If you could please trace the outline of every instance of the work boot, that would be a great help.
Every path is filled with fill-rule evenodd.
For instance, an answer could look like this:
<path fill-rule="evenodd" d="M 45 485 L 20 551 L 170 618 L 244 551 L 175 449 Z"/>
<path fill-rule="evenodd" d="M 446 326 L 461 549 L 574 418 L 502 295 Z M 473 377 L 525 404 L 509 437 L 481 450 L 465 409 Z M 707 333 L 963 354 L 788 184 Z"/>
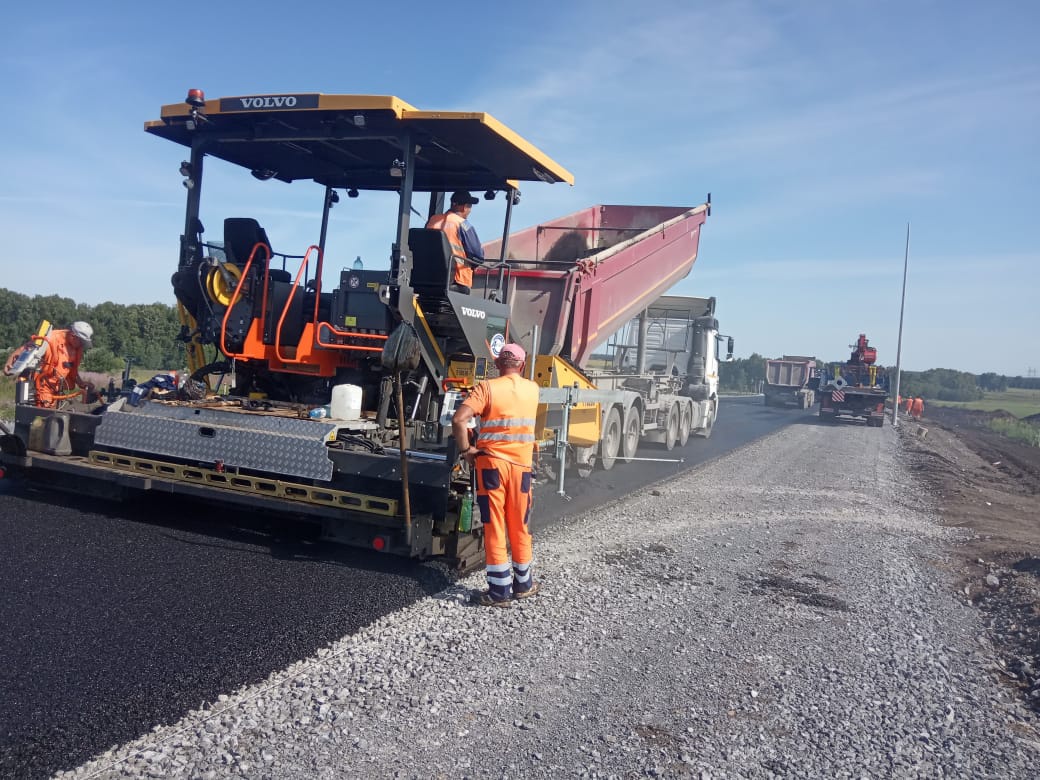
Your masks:
<path fill-rule="evenodd" d="M 470 600 L 474 605 L 492 607 L 507 608 L 511 606 L 511 599 L 494 599 L 486 589 L 485 591 L 476 591 L 471 594 Z"/>
<path fill-rule="evenodd" d="M 540 581 L 536 581 L 532 580 L 530 587 L 524 591 L 517 591 L 514 584 L 513 599 L 524 599 L 534 595 L 540 590 Z"/>

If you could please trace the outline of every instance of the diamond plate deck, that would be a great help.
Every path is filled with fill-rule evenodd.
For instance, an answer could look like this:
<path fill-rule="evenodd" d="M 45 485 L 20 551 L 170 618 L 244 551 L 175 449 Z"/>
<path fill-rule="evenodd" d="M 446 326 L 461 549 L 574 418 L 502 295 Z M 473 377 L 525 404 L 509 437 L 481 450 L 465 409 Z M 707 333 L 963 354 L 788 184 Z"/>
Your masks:
<path fill-rule="evenodd" d="M 137 408 L 106 411 L 95 433 L 95 445 L 162 457 L 169 457 L 204 463 L 223 461 L 227 467 L 248 469 L 281 475 L 328 481 L 333 477 L 334 465 L 328 456 L 325 442 L 338 426 L 330 422 L 229 412 L 217 409 L 170 406 L 150 403 Z"/>

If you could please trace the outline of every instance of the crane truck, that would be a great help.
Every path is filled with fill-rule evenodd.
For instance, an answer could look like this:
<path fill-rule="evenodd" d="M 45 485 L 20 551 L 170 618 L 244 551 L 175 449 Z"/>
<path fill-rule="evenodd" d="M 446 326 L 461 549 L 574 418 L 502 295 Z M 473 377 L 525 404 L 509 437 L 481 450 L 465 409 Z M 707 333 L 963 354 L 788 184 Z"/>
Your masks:
<path fill-rule="evenodd" d="M 187 194 L 173 284 L 190 378 L 168 393 L 153 391 L 150 400 L 123 390 L 94 409 L 71 402 L 53 410 L 19 402 L 13 432 L 0 437 L 1 463 L 50 486 L 121 497 L 131 491 L 150 491 L 280 513 L 316 522 L 327 539 L 410 557 L 442 557 L 464 569 L 483 559 L 481 525 L 460 522 L 470 476 L 451 436 L 450 416 L 469 388 L 494 373 L 494 358 L 507 340 L 527 348 L 532 378 L 540 385 L 537 457 L 562 475 L 633 459 L 641 441 L 655 441 L 668 450 L 691 435 L 710 436 L 718 413 L 718 365 L 723 347 L 712 299 L 661 295 L 692 269 L 711 202 L 691 207 L 600 205 L 513 234 L 509 229 L 521 182 L 574 183 L 566 169 L 488 114 L 421 110 L 395 97 L 307 93 L 210 99 L 192 89 L 184 102 L 166 105 L 145 131 L 189 150 L 179 169 Z M 218 236 L 209 240 L 201 220 L 204 166 L 211 163 L 277 186 L 300 182 L 314 187 L 321 222 L 313 245 L 282 254 L 255 216 L 225 216 Z M 505 199 L 503 238 L 489 243 L 469 294 L 452 286 L 453 255 L 443 232 L 424 228 L 427 217 L 444 210 L 444 194 L 461 188 Z M 335 205 L 375 192 L 394 193 L 388 271 L 346 268 L 327 286 L 327 257 L 352 257 L 329 215 Z M 593 351 L 629 320 L 643 323 L 634 346 L 638 365 L 595 370 L 587 364 Z M 683 347 L 665 350 L 672 360 L 648 366 L 646 329 L 655 322 L 682 323 Z"/>
<path fill-rule="evenodd" d="M 859 334 L 856 344 L 851 345 L 852 353 L 846 362 L 834 365 L 829 372 L 821 372 L 818 379 L 819 417 L 825 420 L 834 421 L 838 420 L 861 421 L 872 427 L 883 427 L 886 401 L 888 394 L 888 379 L 884 368 L 876 365 L 876 349 L 870 346 L 866 334 Z"/>

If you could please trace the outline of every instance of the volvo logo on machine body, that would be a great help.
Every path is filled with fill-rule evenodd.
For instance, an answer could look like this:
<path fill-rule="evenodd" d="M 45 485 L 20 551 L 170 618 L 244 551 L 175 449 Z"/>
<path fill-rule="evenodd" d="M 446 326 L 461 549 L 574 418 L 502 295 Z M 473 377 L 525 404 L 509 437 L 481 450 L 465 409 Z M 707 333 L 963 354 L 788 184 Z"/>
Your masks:
<path fill-rule="evenodd" d="M 319 94 L 305 94 L 303 95 L 285 95 L 249 96 L 230 98 L 222 98 L 220 102 L 220 110 L 228 112 L 235 111 L 251 111 L 290 108 L 291 109 L 318 108 Z"/>
<path fill-rule="evenodd" d="M 480 309 L 471 308 L 464 306 L 460 306 L 462 312 L 465 316 L 481 320 L 486 319 L 486 312 Z"/>

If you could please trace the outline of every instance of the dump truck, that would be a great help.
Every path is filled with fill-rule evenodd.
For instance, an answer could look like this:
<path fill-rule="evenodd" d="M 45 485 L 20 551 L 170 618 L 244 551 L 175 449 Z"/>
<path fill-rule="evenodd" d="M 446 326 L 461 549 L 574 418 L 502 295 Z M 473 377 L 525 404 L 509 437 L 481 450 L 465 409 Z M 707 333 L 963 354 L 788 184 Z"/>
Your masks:
<path fill-rule="evenodd" d="M 763 388 L 763 399 L 766 406 L 796 406 L 807 410 L 815 404 L 815 390 L 809 385 L 816 377 L 816 361 L 814 357 L 784 355 L 781 359 L 766 359 L 765 364 L 765 378 Z"/>
<path fill-rule="evenodd" d="M 693 207 L 597 205 L 516 234 L 509 230 L 521 182 L 574 183 L 566 169 L 487 113 L 423 111 L 395 97 L 308 93 L 210 98 L 192 89 L 184 102 L 165 105 L 144 130 L 189 150 L 179 169 L 187 196 L 173 283 L 189 370 L 171 390 L 160 382 L 145 396 L 125 386 L 94 408 L 69 402 L 54 410 L 18 403 L 14 431 L 0 438 L 2 464 L 50 486 L 119 497 L 133 491 L 149 491 L 279 513 L 320 524 L 322 538 L 409 557 L 441 557 L 463 569 L 483 560 L 481 524 L 461 522 L 471 476 L 451 437 L 450 416 L 471 387 L 494 374 L 494 358 L 508 340 L 526 347 L 532 378 L 541 385 L 537 438 L 538 465 L 564 475 L 633 459 L 640 443 L 654 440 L 669 450 L 692 433 L 709 436 L 718 412 L 718 363 L 723 347 L 712 299 L 661 296 L 692 269 L 711 200 Z M 284 253 L 254 216 L 224 216 L 219 234 L 210 239 L 201 221 L 204 166 L 217 165 L 278 187 L 295 183 L 314 187 L 321 223 L 313 244 Z M 444 210 L 445 193 L 462 189 L 505 198 L 502 238 L 488 243 L 468 294 L 451 284 L 454 260 L 444 232 L 424 228 L 427 218 Z M 389 220 L 389 271 L 344 267 L 328 284 L 325 267 L 356 255 L 349 236 L 335 231 L 331 209 L 374 192 L 396 193 Z M 587 365 L 592 352 L 628 321 L 670 317 L 684 321 L 687 344 L 662 371 L 646 366 L 646 340 L 637 339 L 638 369 L 595 370 Z"/>
<path fill-rule="evenodd" d="M 824 420 L 861 421 L 872 427 L 882 427 L 884 423 L 885 409 L 889 385 L 887 374 L 884 368 L 876 365 L 876 349 L 870 346 L 866 334 L 859 334 L 856 344 L 851 345 L 852 353 L 846 362 L 833 365 L 828 372 L 820 371 L 817 390 L 820 405 L 819 417 Z"/>

